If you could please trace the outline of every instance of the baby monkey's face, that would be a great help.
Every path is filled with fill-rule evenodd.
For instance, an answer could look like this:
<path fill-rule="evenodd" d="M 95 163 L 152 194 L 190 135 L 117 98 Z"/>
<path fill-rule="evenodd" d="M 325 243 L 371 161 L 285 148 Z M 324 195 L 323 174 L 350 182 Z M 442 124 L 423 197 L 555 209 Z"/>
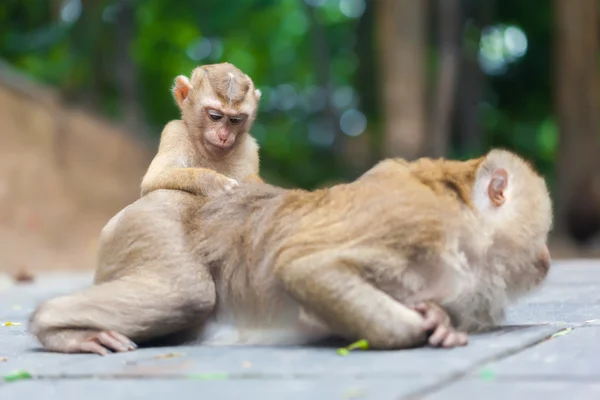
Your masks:
<path fill-rule="evenodd" d="M 235 143 L 237 138 L 245 132 L 246 128 L 247 115 L 233 112 L 226 110 L 224 106 L 219 108 L 211 107 L 203 107 L 201 111 L 201 116 L 204 120 L 205 127 L 204 132 L 204 140 L 216 151 L 226 152 L 230 150 Z"/>

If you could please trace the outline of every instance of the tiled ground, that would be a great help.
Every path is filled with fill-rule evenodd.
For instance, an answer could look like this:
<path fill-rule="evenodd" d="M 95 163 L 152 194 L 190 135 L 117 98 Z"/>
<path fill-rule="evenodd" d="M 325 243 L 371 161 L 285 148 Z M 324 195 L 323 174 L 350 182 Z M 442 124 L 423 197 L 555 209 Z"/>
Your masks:
<path fill-rule="evenodd" d="M 41 352 L 36 342 L 25 333 L 27 317 L 38 301 L 89 284 L 92 275 L 41 275 L 30 285 L 13 286 L 9 279 L 0 276 L 0 322 L 22 322 L 20 326 L 0 326 L 0 358 L 1 374 L 5 376 L 18 369 L 31 373 L 31 379 L 0 383 L 0 399 L 164 399 L 171 396 L 180 399 L 395 399 L 409 398 L 440 399 L 532 399 L 536 394 L 548 399 L 600 399 L 600 261 L 557 261 L 544 288 L 511 309 L 507 326 L 496 332 L 473 336 L 468 347 L 453 350 L 419 349 L 391 352 L 353 352 L 343 358 L 332 348 L 243 348 L 191 347 L 143 349 L 134 352 L 103 357 L 91 355 L 64 355 Z"/>

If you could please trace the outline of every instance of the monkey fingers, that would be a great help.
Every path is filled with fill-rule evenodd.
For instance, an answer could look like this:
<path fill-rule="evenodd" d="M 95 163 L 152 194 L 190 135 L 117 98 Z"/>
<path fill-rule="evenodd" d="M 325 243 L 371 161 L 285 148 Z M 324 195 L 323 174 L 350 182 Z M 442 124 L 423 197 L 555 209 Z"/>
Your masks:
<path fill-rule="evenodd" d="M 448 348 L 467 345 L 468 340 L 467 335 L 454 329 L 451 324 L 450 318 L 446 311 L 436 304 L 432 302 L 423 302 L 411 308 L 422 314 L 425 320 L 423 324 L 423 329 L 431 332 L 428 341 L 431 346 Z"/>
<path fill-rule="evenodd" d="M 446 325 L 442 325 L 437 327 L 433 334 L 429 338 L 429 342 L 432 346 L 436 347 L 453 348 L 451 347 L 463 346 L 467 344 L 467 336 L 465 333 L 457 331 L 453 328 Z"/>

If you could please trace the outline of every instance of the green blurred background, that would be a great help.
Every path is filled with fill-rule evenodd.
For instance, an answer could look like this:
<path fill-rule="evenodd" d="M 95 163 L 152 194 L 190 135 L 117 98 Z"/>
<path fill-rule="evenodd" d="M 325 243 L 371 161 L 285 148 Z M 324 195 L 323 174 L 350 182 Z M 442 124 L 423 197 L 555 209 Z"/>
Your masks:
<path fill-rule="evenodd" d="M 465 158 L 480 155 L 494 145 L 509 148 L 530 159 L 547 178 L 557 202 L 557 231 L 584 243 L 592 238 L 600 227 L 598 148 L 598 1 L 590 0 L 523 1 L 519 0 L 200 0 L 3 0 L 0 9 L 0 57 L 35 79 L 57 87 L 65 101 L 101 113 L 128 126 L 132 133 L 157 141 L 163 126 L 179 114 L 169 90 L 177 74 L 188 74 L 196 65 L 229 61 L 251 76 L 263 93 L 258 118 L 251 132 L 261 143 L 262 175 L 275 184 L 312 188 L 354 178 L 383 156 L 442 156 Z"/>

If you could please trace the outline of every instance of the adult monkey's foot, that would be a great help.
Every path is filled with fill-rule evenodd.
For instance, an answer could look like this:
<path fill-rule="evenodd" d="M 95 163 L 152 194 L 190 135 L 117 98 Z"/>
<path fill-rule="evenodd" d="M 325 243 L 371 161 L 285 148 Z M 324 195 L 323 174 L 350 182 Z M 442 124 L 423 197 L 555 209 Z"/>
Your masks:
<path fill-rule="evenodd" d="M 136 350 L 137 345 L 125 336 L 115 331 L 109 330 L 98 331 L 92 330 L 78 330 L 66 329 L 62 330 L 58 329 L 47 333 L 43 339 L 46 348 L 51 351 L 58 351 L 68 353 L 91 353 L 103 356 L 107 355 L 112 352 L 124 352 Z"/>

